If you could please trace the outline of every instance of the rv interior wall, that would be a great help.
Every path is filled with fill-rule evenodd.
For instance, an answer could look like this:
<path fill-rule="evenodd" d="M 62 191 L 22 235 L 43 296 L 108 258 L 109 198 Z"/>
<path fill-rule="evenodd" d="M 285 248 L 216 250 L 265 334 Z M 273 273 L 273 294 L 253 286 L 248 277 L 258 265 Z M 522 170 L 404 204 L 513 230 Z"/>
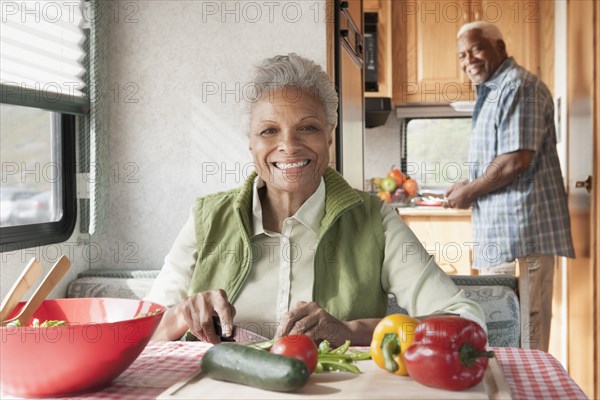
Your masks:
<path fill-rule="evenodd" d="M 364 153 L 365 179 L 369 179 L 385 175 L 390 169 L 392 163 L 399 167 L 401 164 L 401 149 L 400 136 L 401 122 L 392 112 L 388 117 L 385 124 L 377 127 L 365 129 L 365 149 Z"/>
<path fill-rule="evenodd" d="M 593 300 L 597 294 L 593 285 L 595 273 L 597 269 L 596 256 L 592 251 L 594 244 L 592 212 L 597 207 L 592 202 L 592 194 L 583 187 L 578 188 L 576 183 L 592 175 L 594 160 L 594 129 L 593 99 L 594 93 L 594 25 L 599 22 L 594 21 L 594 8 L 598 2 L 588 0 L 567 3 L 567 50 L 566 54 L 567 66 L 567 138 L 568 192 L 571 227 L 576 258 L 567 260 L 566 268 L 567 346 L 568 371 L 589 398 L 596 398 L 598 384 L 595 380 L 594 360 L 598 353 L 598 334 L 594 334 L 594 317 Z"/>
<path fill-rule="evenodd" d="M 110 107 L 109 114 L 109 170 L 99 172 L 109 178 L 109 210 L 104 232 L 92 235 L 78 234 L 70 239 L 71 250 L 59 247 L 30 249 L 2 255 L 1 294 L 5 294 L 19 274 L 23 259 L 36 254 L 44 263 L 45 254 L 70 251 L 74 262 L 71 275 L 92 268 L 158 269 L 187 216 L 196 197 L 239 186 L 251 169 L 246 140 L 240 126 L 240 101 L 247 72 L 252 64 L 264 57 L 293 52 L 306 56 L 325 66 L 327 61 L 325 0 L 284 4 L 272 2 L 160 1 L 135 2 L 136 7 L 102 16 L 109 19 L 108 53 Z M 64 285 L 52 295 L 58 297 L 64 296 Z"/>

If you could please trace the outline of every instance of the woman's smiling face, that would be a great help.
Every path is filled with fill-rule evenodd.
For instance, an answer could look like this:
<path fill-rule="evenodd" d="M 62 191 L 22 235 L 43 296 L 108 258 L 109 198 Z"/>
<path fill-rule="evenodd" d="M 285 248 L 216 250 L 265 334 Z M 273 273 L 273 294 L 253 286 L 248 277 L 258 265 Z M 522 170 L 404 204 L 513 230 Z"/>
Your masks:
<path fill-rule="evenodd" d="M 295 88 L 283 88 L 264 95 L 262 99 L 254 105 L 250 117 L 249 146 L 257 172 L 266 183 L 268 190 L 291 192 L 303 196 L 305 200 L 315 192 L 329 163 L 329 149 L 332 142 L 331 128 L 328 124 L 323 104 L 315 94 Z"/>

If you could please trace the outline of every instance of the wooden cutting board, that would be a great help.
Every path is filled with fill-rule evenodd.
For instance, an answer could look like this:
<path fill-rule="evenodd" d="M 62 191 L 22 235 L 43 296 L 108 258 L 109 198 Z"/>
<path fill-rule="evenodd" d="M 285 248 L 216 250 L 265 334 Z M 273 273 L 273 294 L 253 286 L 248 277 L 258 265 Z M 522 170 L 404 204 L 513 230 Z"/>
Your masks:
<path fill-rule="evenodd" d="M 337 372 L 313 374 L 306 385 L 298 391 L 291 393 L 273 392 L 242 385 L 213 380 L 205 376 L 199 371 L 171 387 L 160 395 L 157 399 L 243 399 L 297 399 L 302 398 L 325 399 L 456 399 L 481 399 L 500 400 L 511 399 L 511 394 L 496 359 L 492 357 L 484 379 L 479 385 L 463 391 L 449 391 L 431 388 L 420 384 L 408 377 L 402 377 L 391 374 L 381 369 L 371 360 L 361 361 L 356 363 L 363 373 L 359 375 Z"/>

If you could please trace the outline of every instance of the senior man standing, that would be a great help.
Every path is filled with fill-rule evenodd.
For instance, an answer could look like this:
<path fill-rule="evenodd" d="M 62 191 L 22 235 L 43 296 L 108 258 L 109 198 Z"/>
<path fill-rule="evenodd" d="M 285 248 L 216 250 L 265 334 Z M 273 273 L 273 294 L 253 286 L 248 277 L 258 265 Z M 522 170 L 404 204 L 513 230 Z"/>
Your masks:
<path fill-rule="evenodd" d="M 471 81 L 476 85 L 477 99 L 474 110 L 469 156 L 469 180 L 455 184 L 446 192 L 448 208 L 473 208 L 474 267 L 482 274 L 508 274 L 514 276 L 516 260 L 523 274 L 525 267 L 529 273 L 529 291 L 530 325 L 527 330 L 530 347 L 547 351 L 549 343 L 555 256 L 574 257 L 567 204 L 556 146 L 553 99 L 546 85 L 536 76 L 518 65 L 512 57 L 508 57 L 505 43 L 499 29 L 491 23 L 479 21 L 463 25 L 458 34 L 458 55 L 461 66 Z"/>

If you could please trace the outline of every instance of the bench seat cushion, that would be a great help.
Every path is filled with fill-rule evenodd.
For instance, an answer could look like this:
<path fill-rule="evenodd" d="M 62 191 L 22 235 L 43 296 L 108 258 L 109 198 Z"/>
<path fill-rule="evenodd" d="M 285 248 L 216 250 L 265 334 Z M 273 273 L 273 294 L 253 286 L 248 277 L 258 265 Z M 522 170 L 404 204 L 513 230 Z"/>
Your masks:
<path fill-rule="evenodd" d="M 466 297 L 476 302 L 482 307 L 486 320 L 486 325 L 488 332 L 488 341 L 490 346 L 499 347 L 520 347 L 520 325 L 519 300 L 513 287 L 514 278 L 507 278 L 506 282 L 482 277 L 456 277 L 451 277 L 459 287 L 464 290 Z M 78 275 L 78 279 L 70 283 L 67 293 L 67 297 L 110 297 L 139 299 L 144 297 L 149 291 L 155 278 L 159 274 L 159 270 L 91 270 Z M 387 314 L 400 313 L 406 314 L 406 310 L 399 307 L 393 295 L 389 295 Z"/>
<path fill-rule="evenodd" d="M 67 297 L 73 298 L 92 297 L 110 297 L 140 299 L 144 297 L 149 291 L 159 271 L 151 270 L 146 271 L 112 270 L 96 271 L 92 270 L 79 274 L 77 279 L 70 283 L 67 290 Z"/>

